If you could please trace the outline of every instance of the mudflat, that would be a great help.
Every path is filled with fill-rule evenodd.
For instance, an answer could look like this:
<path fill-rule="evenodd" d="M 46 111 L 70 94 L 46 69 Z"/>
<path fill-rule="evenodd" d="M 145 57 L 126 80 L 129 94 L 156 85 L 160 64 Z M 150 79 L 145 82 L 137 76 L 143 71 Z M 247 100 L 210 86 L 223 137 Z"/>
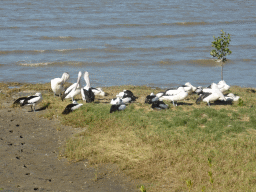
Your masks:
<path fill-rule="evenodd" d="M 69 162 L 66 158 L 61 155 L 66 140 L 76 133 L 82 130 L 66 126 L 60 125 L 59 121 L 44 119 L 39 117 L 45 110 L 39 110 L 36 112 L 30 112 L 30 107 L 20 108 L 12 108 L 13 99 L 1 100 L 2 107 L 0 110 L 0 151 L 1 155 L 0 162 L 0 190 L 5 191 L 91 191 L 109 191 L 113 192 L 118 191 L 138 191 L 137 182 L 132 180 L 121 172 L 120 172 L 116 166 L 111 164 L 98 166 L 89 166 L 87 161 L 73 162 Z"/>

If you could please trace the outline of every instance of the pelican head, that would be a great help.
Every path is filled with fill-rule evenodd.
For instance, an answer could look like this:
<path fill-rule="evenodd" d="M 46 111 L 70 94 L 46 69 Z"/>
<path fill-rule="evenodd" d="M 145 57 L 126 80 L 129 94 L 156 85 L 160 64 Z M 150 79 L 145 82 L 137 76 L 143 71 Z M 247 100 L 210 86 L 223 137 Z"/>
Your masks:
<path fill-rule="evenodd" d="M 82 75 L 82 72 L 80 70 L 78 74 L 77 84 L 75 88 L 75 89 L 79 88 L 80 84 L 80 80 Z"/>

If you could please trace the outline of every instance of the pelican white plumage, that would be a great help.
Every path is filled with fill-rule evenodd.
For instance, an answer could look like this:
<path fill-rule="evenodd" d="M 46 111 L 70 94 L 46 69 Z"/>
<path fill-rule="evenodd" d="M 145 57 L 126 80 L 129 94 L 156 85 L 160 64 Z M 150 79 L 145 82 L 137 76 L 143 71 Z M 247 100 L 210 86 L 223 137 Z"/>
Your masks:
<path fill-rule="evenodd" d="M 13 103 L 15 104 L 20 103 L 20 106 L 30 105 L 31 106 L 31 110 L 35 112 L 35 106 L 41 102 L 43 98 L 42 99 L 42 94 L 40 92 L 36 93 L 36 94 L 32 96 L 24 97 L 18 99 Z"/>
<path fill-rule="evenodd" d="M 133 101 L 137 101 L 135 100 L 139 97 L 133 96 L 135 95 L 131 92 L 133 91 L 127 90 L 123 90 L 123 92 L 121 92 L 117 95 L 115 96 L 117 97 L 123 100 L 121 101 L 124 103 L 129 103 Z"/>
<path fill-rule="evenodd" d="M 126 105 L 122 103 L 122 104 L 115 105 L 111 105 L 110 112 L 111 113 L 117 111 L 121 111 L 126 109 Z"/>
<path fill-rule="evenodd" d="M 174 91 L 176 92 L 172 91 L 172 95 L 171 95 L 169 90 L 169 94 L 165 94 L 158 99 L 161 101 L 165 100 L 169 101 L 172 101 L 174 106 L 176 105 L 177 106 L 177 101 L 183 100 L 184 99 L 188 96 L 188 92 L 185 91 L 183 87 L 180 87 L 176 90 Z M 176 104 L 175 103 L 176 101 Z"/>
<path fill-rule="evenodd" d="M 152 104 L 154 102 L 158 101 L 159 100 L 159 96 L 158 98 L 153 92 L 151 94 L 146 96 L 145 101 L 145 103 Z"/>
<path fill-rule="evenodd" d="M 77 82 L 73 84 L 66 89 L 62 95 L 61 100 L 62 98 L 62 102 L 65 99 L 72 98 L 72 101 L 74 101 L 74 97 L 80 93 L 81 92 L 80 88 L 81 90 L 80 78 L 81 80 L 82 72 L 80 71 L 79 70 Z"/>
<path fill-rule="evenodd" d="M 199 104 L 201 100 L 202 101 L 207 102 L 208 106 L 210 106 L 210 102 L 213 101 L 215 101 L 219 99 L 222 100 L 226 101 L 226 99 L 223 94 L 218 87 L 218 85 L 214 83 L 212 83 L 211 87 L 211 91 L 209 92 L 205 92 L 201 93 L 199 97 L 196 101 L 197 104 Z"/>
<path fill-rule="evenodd" d="M 158 101 L 153 101 L 152 104 L 151 108 L 154 109 L 160 110 L 163 109 L 167 109 L 170 107 L 167 105 L 162 101 L 156 100 Z"/>
<path fill-rule="evenodd" d="M 177 88 L 178 89 L 170 88 L 172 89 L 167 89 L 162 95 L 162 96 L 165 95 L 171 95 L 169 96 L 173 95 L 177 95 L 181 90 L 183 90 L 189 94 L 192 93 L 192 86 L 188 86 L 184 85 Z M 161 94 L 160 92 L 159 95 Z"/>
<path fill-rule="evenodd" d="M 126 106 L 122 99 L 119 97 L 112 99 L 110 103 L 111 104 L 110 113 L 117 111 L 121 111 L 127 108 L 126 107 Z"/>
<path fill-rule="evenodd" d="M 63 114 L 68 114 L 73 111 L 81 107 L 83 104 L 80 104 L 75 101 L 73 101 L 72 104 L 68 104 L 62 113 Z"/>
<path fill-rule="evenodd" d="M 188 92 L 188 94 L 192 94 L 191 93 L 196 91 L 197 88 L 193 86 L 190 82 L 189 82 L 185 83 L 185 85 L 184 89 L 185 89 L 186 92 Z M 185 87 L 189 87 L 187 88 L 185 88 Z M 190 88 L 192 89 L 189 89 Z M 186 89 L 187 89 L 187 90 L 186 91 Z"/>
<path fill-rule="evenodd" d="M 122 100 L 122 98 L 121 100 L 118 96 L 117 98 L 113 98 L 110 103 L 112 105 L 118 105 L 123 103 Z"/>
<path fill-rule="evenodd" d="M 196 91 L 198 93 L 202 93 L 200 92 L 207 93 L 211 93 L 213 89 L 212 90 L 212 85 L 217 85 L 218 88 L 222 93 L 228 90 L 229 90 L 230 86 L 226 84 L 227 83 L 223 80 L 222 80 L 217 84 L 213 83 L 206 88 L 198 87 Z"/>
<path fill-rule="evenodd" d="M 84 75 L 84 79 L 86 83 L 86 86 L 82 88 L 81 87 L 81 91 L 82 99 L 88 103 L 93 102 L 95 98 L 95 96 L 92 90 L 90 83 L 89 77 L 89 73 L 86 71 Z"/>
<path fill-rule="evenodd" d="M 234 93 L 228 93 L 230 94 L 225 94 L 224 96 L 227 102 L 234 101 L 238 101 L 240 97 L 233 94 Z M 223 101 L 223 100 L 221 97 L 219 100 Z"/>
<path fill-rule="evenodd" d="M 94 94 L 94 95 L 105 96 L 105 92 L 101 89 L 103 88 L 95 88 L 91 87 L 92 91 Z"/>
<path fill-rule="evenodd" d="M 60 97 L 61 93 L 65 92 L 64 91 L 64 86 L 65 82 L 69 79 L 69 74 L 65 72 L 65 74 L 64 72 L 61 78 L 57 78 L 51 79 L 51 88 L 54 94 L 54 96 L 55 98 L 55 95 L 59 95 Z"/>
<path fill-rule="evenodd" d="M 221 80 L 217 85 L 221 92 L 223 93 L 225 91 L 229 90 L 230 86 L 226 84 L 227 83 L 223 80 Z"/>

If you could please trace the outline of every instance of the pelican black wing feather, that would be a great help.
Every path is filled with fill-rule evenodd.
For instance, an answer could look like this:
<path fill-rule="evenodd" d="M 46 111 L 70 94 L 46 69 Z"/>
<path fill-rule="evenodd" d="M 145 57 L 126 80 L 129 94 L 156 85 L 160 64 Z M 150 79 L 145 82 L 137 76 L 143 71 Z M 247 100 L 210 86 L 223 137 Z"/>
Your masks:
<path fill-rule="evenodd" d="M 37 96 L 31 96 L 27 97 L 21 105 L 22 106 L 27 105 L 25 104 L 29 104 L 29 102 L 28 101 L 34 98 L 39 97 Z"/>
<path fill-rule="evenodd" d="M 198 104 L 205 98 L 212 94 L 213 93 L 202 93 L 204 94 L 200 94 L 200 95 L 196 101 L 196 104 Z"/>
<path fill-rule="evenodd" d="M 89 103 L 94 102 L 95 98 L 95 94 L 93 92 L 91 88 L 90 87 L 88 91 L 85 89 L 83 89 L 85 98 L 87 103 Z"/>
<path fill-rule="evenodd" d="M 68 114 L 73 111 L 72 108 L 73 107 L 77 105 L 78 104 L 69 104 L 69 106 L 68 104 L 62 113 L 63 114 Z"/>
<path fill-rule="evenodd" d="M 21 101 L 25 102 L 23 101 L 28 98 L 26 97 L 20 97 L 22 98 L 17 98 L 19 99 L 15 100 L 13 104 L 20 104 L 21 105 L 22 104 Z"/>

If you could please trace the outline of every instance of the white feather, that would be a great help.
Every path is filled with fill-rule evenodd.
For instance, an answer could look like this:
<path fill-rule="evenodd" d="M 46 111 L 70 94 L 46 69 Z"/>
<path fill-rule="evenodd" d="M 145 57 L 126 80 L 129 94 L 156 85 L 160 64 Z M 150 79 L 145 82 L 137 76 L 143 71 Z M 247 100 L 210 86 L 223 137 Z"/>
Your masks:
<path fill-rule="evenodd" d="M 60 95 L 64 90 L 64 86 L 65 82 L 69 79 L 69 74 L 67 73 L 63 73 L 62 77 L 60 78 L 55 78 L 51 80 L 51 88 L 54 93 L 55 96 L 55 94 Z"/>

